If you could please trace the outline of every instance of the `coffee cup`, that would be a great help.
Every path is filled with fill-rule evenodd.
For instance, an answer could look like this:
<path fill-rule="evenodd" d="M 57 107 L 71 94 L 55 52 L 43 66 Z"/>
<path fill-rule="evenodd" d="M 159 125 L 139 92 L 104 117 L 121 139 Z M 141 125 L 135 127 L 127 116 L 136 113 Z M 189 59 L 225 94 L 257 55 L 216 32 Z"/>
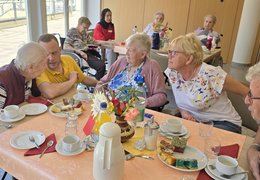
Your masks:
<path fill-rule="evenodd" d="M 65 152 L 74 152 L 78 150 L 81 146 L 81 141 L 79 137 L 75 135 L 69 135 L 65 136 L 62 140 L 62 147 Z"/>
<path fill-rule="evenodd" d="M 79 100 L 89 100 L 89 92 L 86 90 L 78 90 L 77 97 Z"/>
<path fill-rule="evenodd" d="M 216 168 L 219 172 L 224 174 L 229 175 L 236 173 L 238 165 L 238 164 L 237 160 L 229 156 L 221 155 L 220 157 L 219 155 L 216 161 Z"/>
<path fill-rule="evenodd" d="M 1 109 L 1 113 L 3 113 L 5 117 L 12 119 L 13 118 L 17 117 L 19 114 L 19 106 L 15 105 L 9 105 L 7 106 L 3 109 Z"/>
<path fill-rule="evenodd" d="M 167 128 L 173 132 L 181 132 L 182 128 L 182 121 L 178 119 L 168 119 L 167 121 L 166 119 L 166 124 Z"/>

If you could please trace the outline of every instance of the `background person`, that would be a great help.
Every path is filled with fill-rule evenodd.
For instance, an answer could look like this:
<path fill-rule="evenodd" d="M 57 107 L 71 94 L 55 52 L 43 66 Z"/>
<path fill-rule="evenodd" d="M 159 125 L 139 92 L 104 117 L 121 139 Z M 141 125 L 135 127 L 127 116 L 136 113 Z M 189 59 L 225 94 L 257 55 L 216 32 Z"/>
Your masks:
<path fill-rule="evenodd" d="M 164 20 L 164 13 L 161 11 L 159 11 L 155 13 L 153 22 L 149 23 L 145 28 L 143 31 L 145 33 L 151 37 L 152 37 L 152 36 L 155 31 L 154 32 L 155 28 L 159 28 L 159 31 Z M 159 25 L 159 27 L 154 27 L 157 25 Z"/>
<path fill-rule="evenodd" d="M 41 75 L 41 76 L 37 78 L 37 84 L 42 94 L 45 98 L 49 98 L 51 99 L 63 94 L 64 94 L 69 90 L 77 83 L 82 83 L 88 86 L 96 86 L 97 80 L 88 76 L 84 75 L 80 68 L 76 63 L 74 59 L 69 56 L 65 55 L 61 55 L 61 49 L 58 42 L 56 37 L 51 34 L 44 34 L 39 37 L 38 41 L 41 46 L 46 49 L 49 54 L 47 63 L 48 67 Z"/>
<path fill-rule="evenodd" d="M 154 60 L 148 58 L 147 55 L 149 54 L 151 47 L 151 41 L 149 36 L 143 33 L 137 33 L 130 36 L 126 41 L 126 50 L 127 48 L 126 56 L 118 59 L 111 67 L 108 73 L 102 78 L 98 84 L 97 89 L 103 84 L 109 83 L 108 85 L 111 89 L 116 90 L 122 87 L 130 87 L 137 88 L 137 85 L 134 79 L 138 76 L 142 76 L 145 82 L 144 85 L 147 93 L 147 97 L 146 106 L 149 107 L 158 107 L 163 105 L 167 102 L 167 97 L 165 89 L 164 77 L 159 64 Z"/>
<path fill-rule="evenodd" d="M 38 43 L 30 42 L 21 47 L 18 51 L 15 59 L 11 61 L 11 63 L 7 65 L 2 66 L 0 69 L 0 107 L 1 109 L 8 105 L 16 104 L 16 105 L 21 103 L 25 101 L 31 94 L 35 96 L 40 96 L 39 92 L 35 82 L 35 78 L 43 72 L 46 67 L 47 59 L 47 53 L 45 49 L 41 47 Z"/>
<path fill-rule="evenodd" d="M 260 180 L 260 168 L 259 170 L 260 164 L 260 127 L 259 129 L 260 121 L 260 63 L 258 63 L 250 68 L 246 76 L 247 81 L 251 82 L 250 83 L 250 90 L 248 94 L 245 99 L 245 102 L 248 106 L 249 112 L 250 110 L 252 116 L 256 121 L 258 125 L 258 130 L 256 136 L 254 140 L 254 144 L 252 144 L 248 150 L 248 161 L 252 172 L 256 180 Z"/>
<path fill-rule="evenodd" d="M 238 133 L 241 133 L 241 128 L 242 120 L 232 105 L 227 96 L 226 91 L 230 91 L 245 97 L 248 91 L 247 87 L 243 85 L 238 81 L 234 79 L 229 75 L 220 67 L 215 67 L 202 62 L 203 54 L 201 44 L 194 34 L 187 34 L 176 38 L 171 42 L 170 46 L 168 66 L 166 73 L 171 81 L 173 94 L 174 94 L 176 103 L 180 111 L 182 118 L 195 121 L 207 121 L 212 120 L 214 123 L 214 127 L 219 128 Z"/>

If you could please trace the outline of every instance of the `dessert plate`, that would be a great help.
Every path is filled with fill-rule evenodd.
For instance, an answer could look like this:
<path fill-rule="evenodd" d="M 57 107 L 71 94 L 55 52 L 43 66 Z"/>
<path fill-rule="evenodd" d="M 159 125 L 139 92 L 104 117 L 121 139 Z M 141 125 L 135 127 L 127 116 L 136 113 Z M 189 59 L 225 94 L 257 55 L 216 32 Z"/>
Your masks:
<path fill-rule="evenodd" d="M 196 148 L 191 146 L 186 146 L 184 153 L 179 153 L 175 152 L 174 155 L 177 159 L 196 159 L 198 162 L 198 169 L 185 169 L 179 168 L 175 166 L 167 164 L 166 162 L 162 160 L 159 154 L 158 153 L 158 158 L 167 166 L 180 171 L 189 172 L 193 172 L 198 171 L 205 168 L 207 164 L 207 159 L 206 155 Z"/>
<path fill-rule="evenodd" d="M 165 137 L 169 139 L 173 139 L 171 138 L 177 135 L 173 135 L 170 133 L 163 132 L 160 128 L 159 130 L 160 134 Z M 182 136 L 178 136 L 178 137 L 189 138 L 190 134 L 191 133 L 187 132 L 188 133 Z"/>
<path fill-rule="evenodd" d="M 22 109 L 26 115 L 38 115 L 47 111 L 47 109 L 48 109 L 46 105 L 39 103 L 29 103 L 31 104 L 27 104 L 21 107 L 21 111 Z"/>
<path fill-rule="evenodd" d="M 0 120 L 4 122 L 16 122 L 22 120 L 25 116 L 25 115 L 24 111 L 20 110 L 19 109 L 19 113 L 17 117 L 13 118 L 9 118 L 4 115 L 4 113 L 0 113 Z"/>
<path fill-rule="evenodd" d="M 29 140 L 29 136 L 33 136 L 35 140 L 35 141 L 39 146 L 44 143 L 45 139 L 45 135 L 41 132 L 37 131 L 23 131 L 25 132 L 20 132 L 16 134 L 15 134 L 11 137 L 10 142 L 11 146 L 17 149 L 30 149 L 36 147 L 35 143 L 34 143 Z"/>
<path fill-rule="evenodd" d="M 64 156 L 72 156 L 77 155 L 81 153 L 85 150 L 86 146 L 83 146 L 81 147 L 77 150 L 73 152 L 67 152 L 63 150 L 62 146 L 62 142 L 61 140 L 59 141 L 58 142 L 55 147 L 56 151 L 60 154 Z"/>
<path fill-rule="evenodd" d="M 246 174 L 241 174 L 235 175 L 231 177 L 228 179 L 220 176 L 221 173 L 216 169 L 212 169 L 209 165 L 211 165 L 215 166 L 216 162 L 215 158 L 214 160 L 209 160 L 207 167 L 205 169 L 206 173 L 214 179 L 227 180 L 245 180 L 243 179 L 247 180 L 248 179 L 248 175 Z M 241 172 L 245 170 L 242 167 L 238 166 L 237 171 L 237 172 Z"/>
<path fill-rule="evenodd" d="M 54 116 L 58 117 L 65 118 L 67 117 L 69 113 L 73 113 L 77 115 L 78 115 L 82 114 L 82 110 L 81 112 L 68 111 L 64 111 L 58 112 L 57 113 L 52 111 L 52 109 L 54 106 L 58 106 L 59 107 L 63 106 L 63 102 L 59 102 L 61 103 L 57 103 L 53 105 L 49 108 L 49 113 Z"/>
<path fill-rule="evenodd" d="M 171 136 L 183 136 L 187 134 L 188 132 L 187 128 L 184 126 L 182 126 L 181 132 L 176 133 L 176 132 L 171 131 L 171 129 L 169 129 L 169 127 L 165 124 L 167 123 L 162 123 L 164 124 L 160 124 L 160 131 L 164 133 L 165 134 L 167 134 Z"/>

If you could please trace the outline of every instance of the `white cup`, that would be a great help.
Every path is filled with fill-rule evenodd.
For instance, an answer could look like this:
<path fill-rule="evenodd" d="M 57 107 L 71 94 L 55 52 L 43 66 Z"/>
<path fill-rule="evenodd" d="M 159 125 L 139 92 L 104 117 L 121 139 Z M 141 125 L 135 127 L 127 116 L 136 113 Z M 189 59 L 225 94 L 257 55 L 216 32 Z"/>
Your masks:
<path fill-rule="evenodd" d="M 237 172 L 238 163 L 237 160 L 229 156 L 221 155 L 222 156 L 218 156 L 216 163 L 216 169 L 220 172 L 224 174 L 229 175 L 233 174 Z"/>
<path fill-rule="evenodd" d="M 19 106 L 15 105 L 9 105 L 7 106 L 3 109 L 1 109 L 1 113 L 4 113 L 4 116 L 11 119 L 17 117 L 19 114 Z"/>
<path fill-rule="evenodd" d="M 81 141 L 79 137 L 75 135 L 69 135 L 65 136 L 62 140 L 62 147 L 64 151 L 69 152 L 73 152 L 78 150 L 81 146 Z"/>
<path fill-rule="evenodd" d="M 173 132 L 181 132 L 182 128 L 182 121 L 178 119 L 168 119 L 167 121 L 166 119 L 166 124 L 167 128 Z"/>
<path fill-rule="evenodd" d="M 77 97 L 79 100 L 89 100 L 89 92 L 85 90 L 78 90 Z"/>

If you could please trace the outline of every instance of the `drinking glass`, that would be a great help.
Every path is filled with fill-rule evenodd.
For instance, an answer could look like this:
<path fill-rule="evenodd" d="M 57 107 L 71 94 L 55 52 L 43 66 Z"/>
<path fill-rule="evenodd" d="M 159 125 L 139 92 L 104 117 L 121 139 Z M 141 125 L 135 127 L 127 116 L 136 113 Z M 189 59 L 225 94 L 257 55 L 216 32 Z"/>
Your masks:
<path fill-rule="evenodd" d="M 220 151 L 221 145 L 221 144 L 220 140 L 216 137 L 207 137 L 205 140 L 205 147 L 204 152 L 208 159 L 216 159 Z"/>
<path fill-rule="evenodd" d="M 202 137 L 210 137 L 212 135 L 213 121 L 200 121 L 199 124 L 199 135 Z"/>

